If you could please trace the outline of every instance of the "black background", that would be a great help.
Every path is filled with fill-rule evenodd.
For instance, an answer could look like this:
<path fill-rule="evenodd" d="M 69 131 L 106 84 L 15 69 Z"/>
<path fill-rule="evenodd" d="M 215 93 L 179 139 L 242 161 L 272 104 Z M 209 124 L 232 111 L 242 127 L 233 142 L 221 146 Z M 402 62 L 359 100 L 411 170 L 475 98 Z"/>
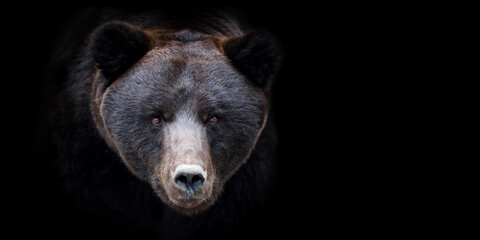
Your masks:
<path fill-rule="evenodd" d="M 371 24 L 382 19 L 370 19 L 369 15 L 356 12 L 353 7 L 321 6 L 314 7 L 270 8 L 243 8 L 250 22 L 255 28 L 268 31 L 276 37 L 283 50 L 283 64 L 273 84 L 272 115 L 278 134 L 277 185 L 272 195 L 275 200 L 269 208 L 273 221 L 264 224 L 271 226 L 274 235 L 293 234 L 302 237 L 332 235 L 337 236 L 365 234 L 377 235 L 380 229 L 395 229 L 390 217 L 397 214 L 402 205 L 391 200 L 399 197 L 392 193 L 392 185 L 384 181 L 392 170 L 392 165 L 384 162 L 389 145 L 381 140 L 389 131 L 381 131 L 382 121 L 388 117 L 377 112 L 385 110 L 386 105 L 378 105 L 378 94 L 386 94 L 380 81 L 381 73 L 371 70 L 383 64 L 377 60 L 378 49 L 373 52 L 372 45 L 381 41 Z M 41 160 L 31 154 L 36 144 L 35 134 L 41 126 L 36 121 L 44 115 L 42 104 L 44 96 L 41 90 L 44 79 L 44 69 L 53 44 L 75 9 L 35 9 L 18 11 L 15 22 L 7 26 L 4 46 L 10 66 L 4 67 L 13 74 L 3 80 L 6 84 L 3 90 L 5 131 L 14 131 L 8 138 L 10 159 L 4 160 L 14 164 L 6 174 L 9 187 L 13 186 L 7 198 L 13 202 L 9 206 L 15 209 L 12 222 L 21 229 L 35 229 L 42 224 L 42 220 L 41 203 L 49 200 L 42 197 L 42 186 L 36 185 Z M 17 234 L 26 233 L 20 229 Z"/>

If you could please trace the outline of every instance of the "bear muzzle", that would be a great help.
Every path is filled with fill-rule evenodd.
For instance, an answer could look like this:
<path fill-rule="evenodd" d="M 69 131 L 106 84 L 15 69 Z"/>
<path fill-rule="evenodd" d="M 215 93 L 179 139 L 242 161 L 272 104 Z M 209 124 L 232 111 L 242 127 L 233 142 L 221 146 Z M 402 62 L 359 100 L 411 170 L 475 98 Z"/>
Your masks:
<path fill-rule="evenodd" d="M 164 128 L 164 135 L 163 153 L 159 169 L 163 170 L 158 175 L 161 181 L 170 202 L 179 207 L 186 208 L 193 208 L 199 205 L 206 200 L 212 198 L 212 192 L 215 175 L 210 155 L 210 150 L 207 139 L 205 128 L 191 117 L 184 115 L 179 115 L 176 120 L 168 124 Z"/>

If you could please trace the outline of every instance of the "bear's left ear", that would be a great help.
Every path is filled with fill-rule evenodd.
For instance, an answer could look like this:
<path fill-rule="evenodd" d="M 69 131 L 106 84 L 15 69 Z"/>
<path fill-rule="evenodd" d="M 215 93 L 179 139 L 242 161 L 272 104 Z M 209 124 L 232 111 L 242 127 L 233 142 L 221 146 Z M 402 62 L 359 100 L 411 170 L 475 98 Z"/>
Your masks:
<path fill-rule="evenodd" d="M 90 41 L 90 51 L 98 69 L 100 69 L 103 75 L 109 80 L 109 84 L 114 81 L 117 77 L 142 57 L 151 49 L 153 42 L 147 32 L 137 27 L 127 23 L 119 21 L 113 21 L 100 26 L 92 35 Z"/>
<path fill-rule="evenodd" d="M 233 37 L 226 40 L 223 44 L 223 49 L 228 58 L 230 59 L 231 63 L 251 80 L 264 90 L 268 87 L 269 79 L 274 75 L 278 68 L 280 63 L 280 51 L 277 43 L 273 39 L 272 37 L 266 34 L 254 32 L 241 36 Z"/>

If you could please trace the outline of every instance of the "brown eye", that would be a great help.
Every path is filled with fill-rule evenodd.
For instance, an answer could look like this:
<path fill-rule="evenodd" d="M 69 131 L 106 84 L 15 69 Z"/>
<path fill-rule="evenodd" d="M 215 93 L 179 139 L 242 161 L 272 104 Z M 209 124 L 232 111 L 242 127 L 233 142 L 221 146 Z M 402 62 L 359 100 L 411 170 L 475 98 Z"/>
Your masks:
<path fill-rule="evenodd" d="M 157 117 L 155 117 L 151 119 L 151 123 L 154 125 L 159 125 L 161 123 L 161 119 Z"/>
<path fill-rule="evenodd" d="M 213 117 L 209 119 L 208 122 L 209 124 L 213 124 L 217 123 L 218 120 L 217 117 Z"/>

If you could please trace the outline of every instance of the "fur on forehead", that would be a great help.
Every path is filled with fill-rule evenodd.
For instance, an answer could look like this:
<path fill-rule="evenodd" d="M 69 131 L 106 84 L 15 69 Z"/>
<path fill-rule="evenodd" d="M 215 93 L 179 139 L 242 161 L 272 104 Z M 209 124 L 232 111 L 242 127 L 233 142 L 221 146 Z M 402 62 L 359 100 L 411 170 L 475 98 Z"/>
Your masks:
<path fill-rule="evenodd" d="M 207 40 L 208 37 L 201 34 L 197 32 L 191 32 L 186 30 L 184 31 L 178 32 L 171 35 L 167 36 L 167 40 L 170 40 L 182 42 L 191 42 Z"/>
<path fill-rule="evenodd" d="M 146 54 L 136 65 L 131 72 L 126 74 L 137 78 L 147 73 L 151 79 L 157 78 L 166 80 L 175 81 L 181 79 L 186 76 L 197 81 L 202 79 L 195 79 L 196 76 L 208 76 L 211 81 L 212 78 L 222 81 L 229 79 L 244 79 L 243 75 L 233 67 L 228 59 L 217 47 L 210 39 L 204 41 L 186 42 L 173 42 L 166 45 L 157 46 Z M 144 73 L 137 76 L 138 71 Z"/>
<path fill-rule="evenodd" d="M 223 55 L 218 47 L 218 40 L 213 38 L 205 38 L 202 36 L 198 36 L 198 38 L 193 38 L 188 41 L 182 39 L 183 41 L 174 40 L 166 41 L 161 43 L 150 51 L 143 59 L 147 60 L 157 59 L 166 60 L 174 58 L 177 59 L 190 60 L 192 59 L 210 61 L 227 61 L 227 57 Z"/>

